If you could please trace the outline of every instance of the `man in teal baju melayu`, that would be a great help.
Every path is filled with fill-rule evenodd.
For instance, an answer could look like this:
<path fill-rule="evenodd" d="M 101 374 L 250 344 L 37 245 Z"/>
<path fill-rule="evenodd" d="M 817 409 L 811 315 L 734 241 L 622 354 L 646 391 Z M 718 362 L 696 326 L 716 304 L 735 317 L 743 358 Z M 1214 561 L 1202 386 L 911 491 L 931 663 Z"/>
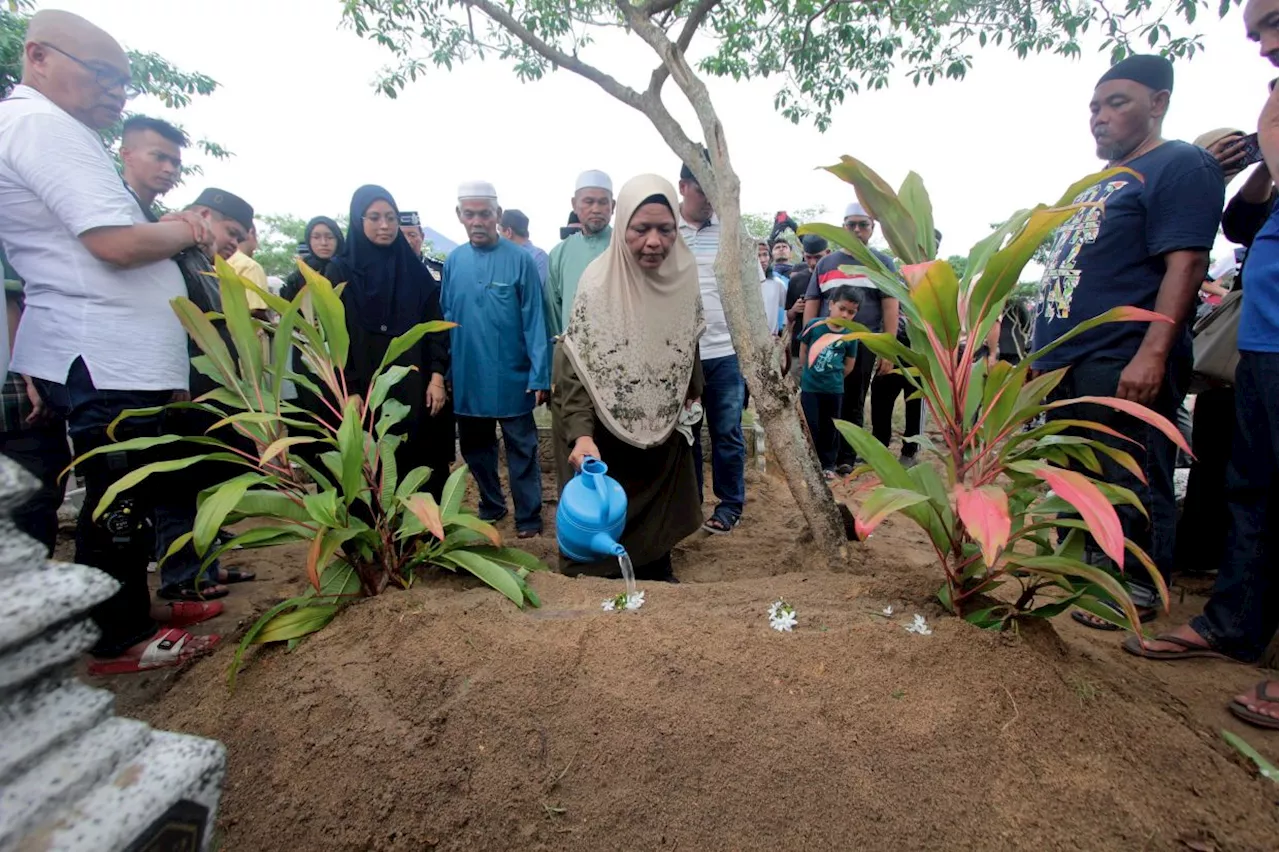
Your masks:
<path fill-rule="evenodd" d="M 470 241 L 454 250 L 445 262 L 440 303 L 446 320 L 459 324 L 451 332 L 452 379 L 460 448 L 480 492 L 479 517 L 490 522 L 505 517 L 507 510 L 498 472 L 498 448 L 495 427 L 500 427 L 504 440 L 518 536 L 525 539 L 541 534 L 541 475 L 538 458 L 538 439 L 532 409 L 545 401 L 550 385 L 550 364 L 542 285 L 532 257 L 523 248 L 498 236 L 498 222 L 502 212 L 492 184 L 473 181 L 460 186 L 457 214 Z"/>
<path fill-rule="evenodd" d="M 582 226 L 581 231 L 558 244 L 551 252 L 546 286 L 547 298 L 547 328 L 549 337 L 556 337 L 563 333 L 571 311 L 579 280 L 586 267 L 608 248 L 612 233 L 610 223 L 615 207 L 610 177 L 602 171 L 592 170 L 581 173 L 576 182 L 572 206 Z"/>

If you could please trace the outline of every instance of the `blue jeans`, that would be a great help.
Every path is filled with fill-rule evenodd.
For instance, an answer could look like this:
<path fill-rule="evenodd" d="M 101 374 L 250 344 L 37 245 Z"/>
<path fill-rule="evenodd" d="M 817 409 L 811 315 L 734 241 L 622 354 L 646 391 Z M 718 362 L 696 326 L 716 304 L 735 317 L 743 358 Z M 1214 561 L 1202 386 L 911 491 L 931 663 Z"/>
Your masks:
<path fill-rule="evenodd" d="M 1105 455 L 1097 454 L 1103 471 L 1098 480 L 1131 489 L 1147 510 L 1147 517 L 1128 503 L 1115 506 L 1125 536 L 1148 554 L 1167 583 L 1171 576 L 1174 561 L 1177 508 L 1172 486 L 1177 447 L 1157 429 L 1112 408 L 1084 403 L 1052 410 L 1047 413 L 1047 420 L 1074 419 L 1098 422 L 1136 440 L 1138 444 L 1088 429 L 1068 429 L 1062 434 L 1083 436 L 1131 454 L 1144 473 L 1146 484 Z M 1120 375 L 1129 362 L 1121 359 L 1093 359 L 1074 364 L 1048 398 L 1055 400 L 1084 396 L 1115 396 Z M 1176 351 L 1168 357 L 1164 384 L 1150 409 L 1176 423 L 1177 411 L 1185 395 L 1190 376 L 1190 353 Z M 1123 572 L 1136 606 L 1152 607 L 1159 602 L 1147 571 L 1135 557 L 1127 553 Z M 1087 560 L 1099 565 L 1109 563 L 1090 537 L 1086 543 Z"/>
<path fill-rule="evenodd" d="M 715 515 L 728 522 L 736 522 L 742 514 L 745 501 L 745 481 L 746 447 L 741 424 L 745 398 L 745 387 L 737 355 L 702 360 L 705 383 L 702 399 L 705 420 L 711 442 L 713 490 L 718 502 Z M 704 478 L 704 459 L 700 428 L 694 431 L 699 494 L 703 494 Z"/>
<path fill-rule="evenodd" d="M 835 470 L 838 444 L 841 439 L 834 425 L 834 419 L 839 417 L 843 394 L 822 393 L 802 391 L 800 395 L 801 406 L 823 471 Z"/>
<path fill-rule="evenodd" d="M 151 476 L 119 497 L 95 522 L 91 516 L 109 486 L 126 473 L 156 459 L 155 452 L 104 453 L 76 466 L 85 481 L 86 494 L 77 525 L 75 562 L 103 570 L 121 584 L 115 595 L 92 608 L 91 616 L 102 634 L 91 653 L 103 657 L 117 656 L 135 644 L 154 635 L 157 627 L 151 618 L 146 568 L 154 548 L 149 522 L 161 483 Z M 77 456 L 112 442 L 106 434 L 107 428 L 124 409 L 153 407 L 169 402 L 172 391 L 97 390 L 82 359 L 75 360 L 64 383 L 35 380 L 45 405 L 68 422 L 68 430 Z M 162 434 L 162 414 L 133 418 L 122 422 L 115 433 L 116 441 Z"/>
<path fill-rule="evenodd" d="M 531 412 L 511 418 L 483 418 L 457 415 L 457 423 L 460 449 L 479 490 L 479 514 L 482 519 L 491 521 L 504 517 L 507 510 L 498 470 L 498 443 L 495 428 L 500 426 L 506 450 L 509 479 L 515 510 L 515 526 L 518 531 L 542 531 L 541 515 L 542 497 L 537 428 Z"/>
<path fill-rule="evenodd" d="M 1190 626 L 1218 651 L 1253 663 L 1263 654 L 1277 628 L 1277 501 L 1278 429 L 1277 396 L 1280 392 L 1277 376 L 1280 359 L 1275 353 L 1242 352 L 1235 383 L 1235 428 L 1227 477 L 1227 497 L 1229 520 L 1225 553 L 1215 585 L 1202 614 L 1193 619 Z"/>

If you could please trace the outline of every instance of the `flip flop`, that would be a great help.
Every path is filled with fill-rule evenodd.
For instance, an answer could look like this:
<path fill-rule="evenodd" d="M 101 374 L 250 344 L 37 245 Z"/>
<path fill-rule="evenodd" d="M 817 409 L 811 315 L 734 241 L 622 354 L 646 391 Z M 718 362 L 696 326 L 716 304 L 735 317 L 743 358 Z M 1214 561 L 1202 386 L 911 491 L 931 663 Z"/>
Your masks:
<path fill-rule="evenodd" d="M 162 624 L 166 627 L 173 628 L 188 627 L 215 618 L 224 611 L 223 603 L 219 602 L 176 601 L 167 605 L 171 612 L 170 619 Z"/>
<path fill-rule="evenodd" d="M 1121 631 L 1121 627 L 1102 620 L 1090 613 L 1078 609 L 1072 611 L 1072 619 L 1083 626 L 1100 631 Z M 1138 607 L 1140 623 L 1148 623 L 1155 620 L 1159 614 L 1158 608 L 1146 608 Z M 1100 605 L 1105 606 L 1114 611 L 1119 617 L 1124 618 L 1124 610 L 1117 605 L 1109 601 L 1099 601 Z"/>
<path fill-rule="evenodd" d="M 217 581 L 217 585 L 223 585 L 250 582 L 256 580 L 256 574 L 253 572 L 230 568 L 225 568 L 220 571 L 223 576 Z"/>
<path fill-rule="evenodd" d="M 193 581 L 188 581 L 160 588 L 156 593 L 157 597 L 167 600 L 201 602 L 225 597 L 229 594 L 229 590 L 220 584 L 212 583 L 201 583 L 198 589 Z"/>
<path fill-rule="evenodd" d="M 1160 634 L 1154 640 L 1179 646 L 1182 650 L 1174 651 L 1164 651 L 1147 648 L 1138 636 L 1132 635 L 1126 638 L 1121 647 L 1130 654 L 1148 659 L 1171 661 L 1200 658 L 1225 660 L 1235 662 L 1240 662 L 1205 645 L 1200 645 L 1171 634 Z"/>
<path fill-rule="evenodd" d="M 713 514 L 702 526 L 702 530 L 713 535 L 724 535 L 729 533 L 741 522 L 741 518 L 736 518 L 731 521 L 727 521 L 718 514 Z"/>
<path fill-rule="evenodd" d="M 216 635 L 196 636 L 178 628 L 161 628 L 139 655 L 124 655 L 112 658 L 91 660 L 87 672 L 92 676 L 100 676 L 135 673 L 166 667 L 179 665 L 211 651 L 221 639 Z"/>
<path fill-rule="evenodd" d="M 1228 706 L 1228 710 L 1240 720 L 1257 727 L 1267 729 L 1275 729 L 1280 728 L 1280 719 L 1251 709 L 1236 699 L 1232 699 Z M 1277 703 L 1277 699 L 1270 697 L 1267 693 L 1268 682 L 1263 681 L 1256 684 L 1255 689 L 1255 696 L 1260 703 Z"/>

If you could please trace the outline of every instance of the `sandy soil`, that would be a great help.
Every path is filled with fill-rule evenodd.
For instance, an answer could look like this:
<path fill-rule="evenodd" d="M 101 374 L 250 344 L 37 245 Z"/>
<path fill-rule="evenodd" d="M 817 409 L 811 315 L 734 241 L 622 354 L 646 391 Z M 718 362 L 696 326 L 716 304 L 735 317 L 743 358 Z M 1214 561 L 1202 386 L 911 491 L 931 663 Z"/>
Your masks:
<path fill-rule="evenodd" d="M 604 614 L 599 602 L 619 590 L 616 581 L 545 574 L 533 580 L 545 607 L 524 612 L 467 580 L 445 576 L 353 606 L 293 652 L 257 651 L 233 694 L 224 684 L 231 646 L 185 670 L 113 679 L 121 711 L 167 728 L 220 738 L 230 749 L 230 771 L 218 825 L 223 850 L 776 849 L 1276 849 L 1276 789 L 1220 739 L 1219 729 L 1234 730 L 1275 761 L 1277 738 L 1236 723 L 1224 701 L 1265 673 L 1218 662 L 1151 663 L 1121 653 L 1118 635 L 1090 632 L 1065 618 L 1017 637 L 988 634 L 942 614 L 932 597 L 939 581 L 914 526 L 893 519 L 855 552 L 845 573 L 806 566 L 804 528 L 783 484 L 773 476 L 750 471 L 748 515 L 731 536 L 696 536 L 674 555 L 680 585 L 650 584 L 640 613 Z M 234 588 L 226 614 L 208 626 L 232 637 L 263 609 L 300 588 L 301 548 L 236 553 L 228 562 L 257 569 L 260 580 Z M 792 635 L 769 630 L 764 610 L 779 596 L 796 606 L 800 624 Z M 935 633 L 920 637 L 902 629 L 915 612 L 926 616 Z M 1168 622 L 1193 614 L 1201 600 L 1188 594 Z M 529 548 L 551 560 L 555 540 L 548 534 Z"/>

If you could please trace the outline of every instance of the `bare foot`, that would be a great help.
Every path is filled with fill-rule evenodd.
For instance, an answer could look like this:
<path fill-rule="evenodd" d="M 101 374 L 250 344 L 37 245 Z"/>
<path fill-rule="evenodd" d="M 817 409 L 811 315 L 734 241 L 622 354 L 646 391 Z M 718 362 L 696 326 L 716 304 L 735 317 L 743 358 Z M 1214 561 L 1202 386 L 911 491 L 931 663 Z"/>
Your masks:
<path fill-rule="evenodd" d="M 1162 635 L 1173 636 L 1193 645 L 1207 649 L 1212 649 L 1208 642 L 1188 624 L 1183 624 L 1162 633 Z M 1178 652 L 1185 651 L 1187 647 L 1157 638 L 1146 639 L 1145 645 L 1150 650 L 1160 652 Z"/>
<path fill-rule="evenodd" d="M 1262 719 L 1272 720 L 1270 727 L 1276 727 L 1276 722 L 1280 720 L 1280 685 L 1275 681 L 1267 681 L 1257 685 L 1254 689 L 1233 697 L 1233 708 L 1243 708 L 1249 712 L 1245 714 L 1235 713 L 1241 718 L 1254 724 L 1262 724 Z M 1255 720 L 1249 716 L 1263 717 Z"/>

